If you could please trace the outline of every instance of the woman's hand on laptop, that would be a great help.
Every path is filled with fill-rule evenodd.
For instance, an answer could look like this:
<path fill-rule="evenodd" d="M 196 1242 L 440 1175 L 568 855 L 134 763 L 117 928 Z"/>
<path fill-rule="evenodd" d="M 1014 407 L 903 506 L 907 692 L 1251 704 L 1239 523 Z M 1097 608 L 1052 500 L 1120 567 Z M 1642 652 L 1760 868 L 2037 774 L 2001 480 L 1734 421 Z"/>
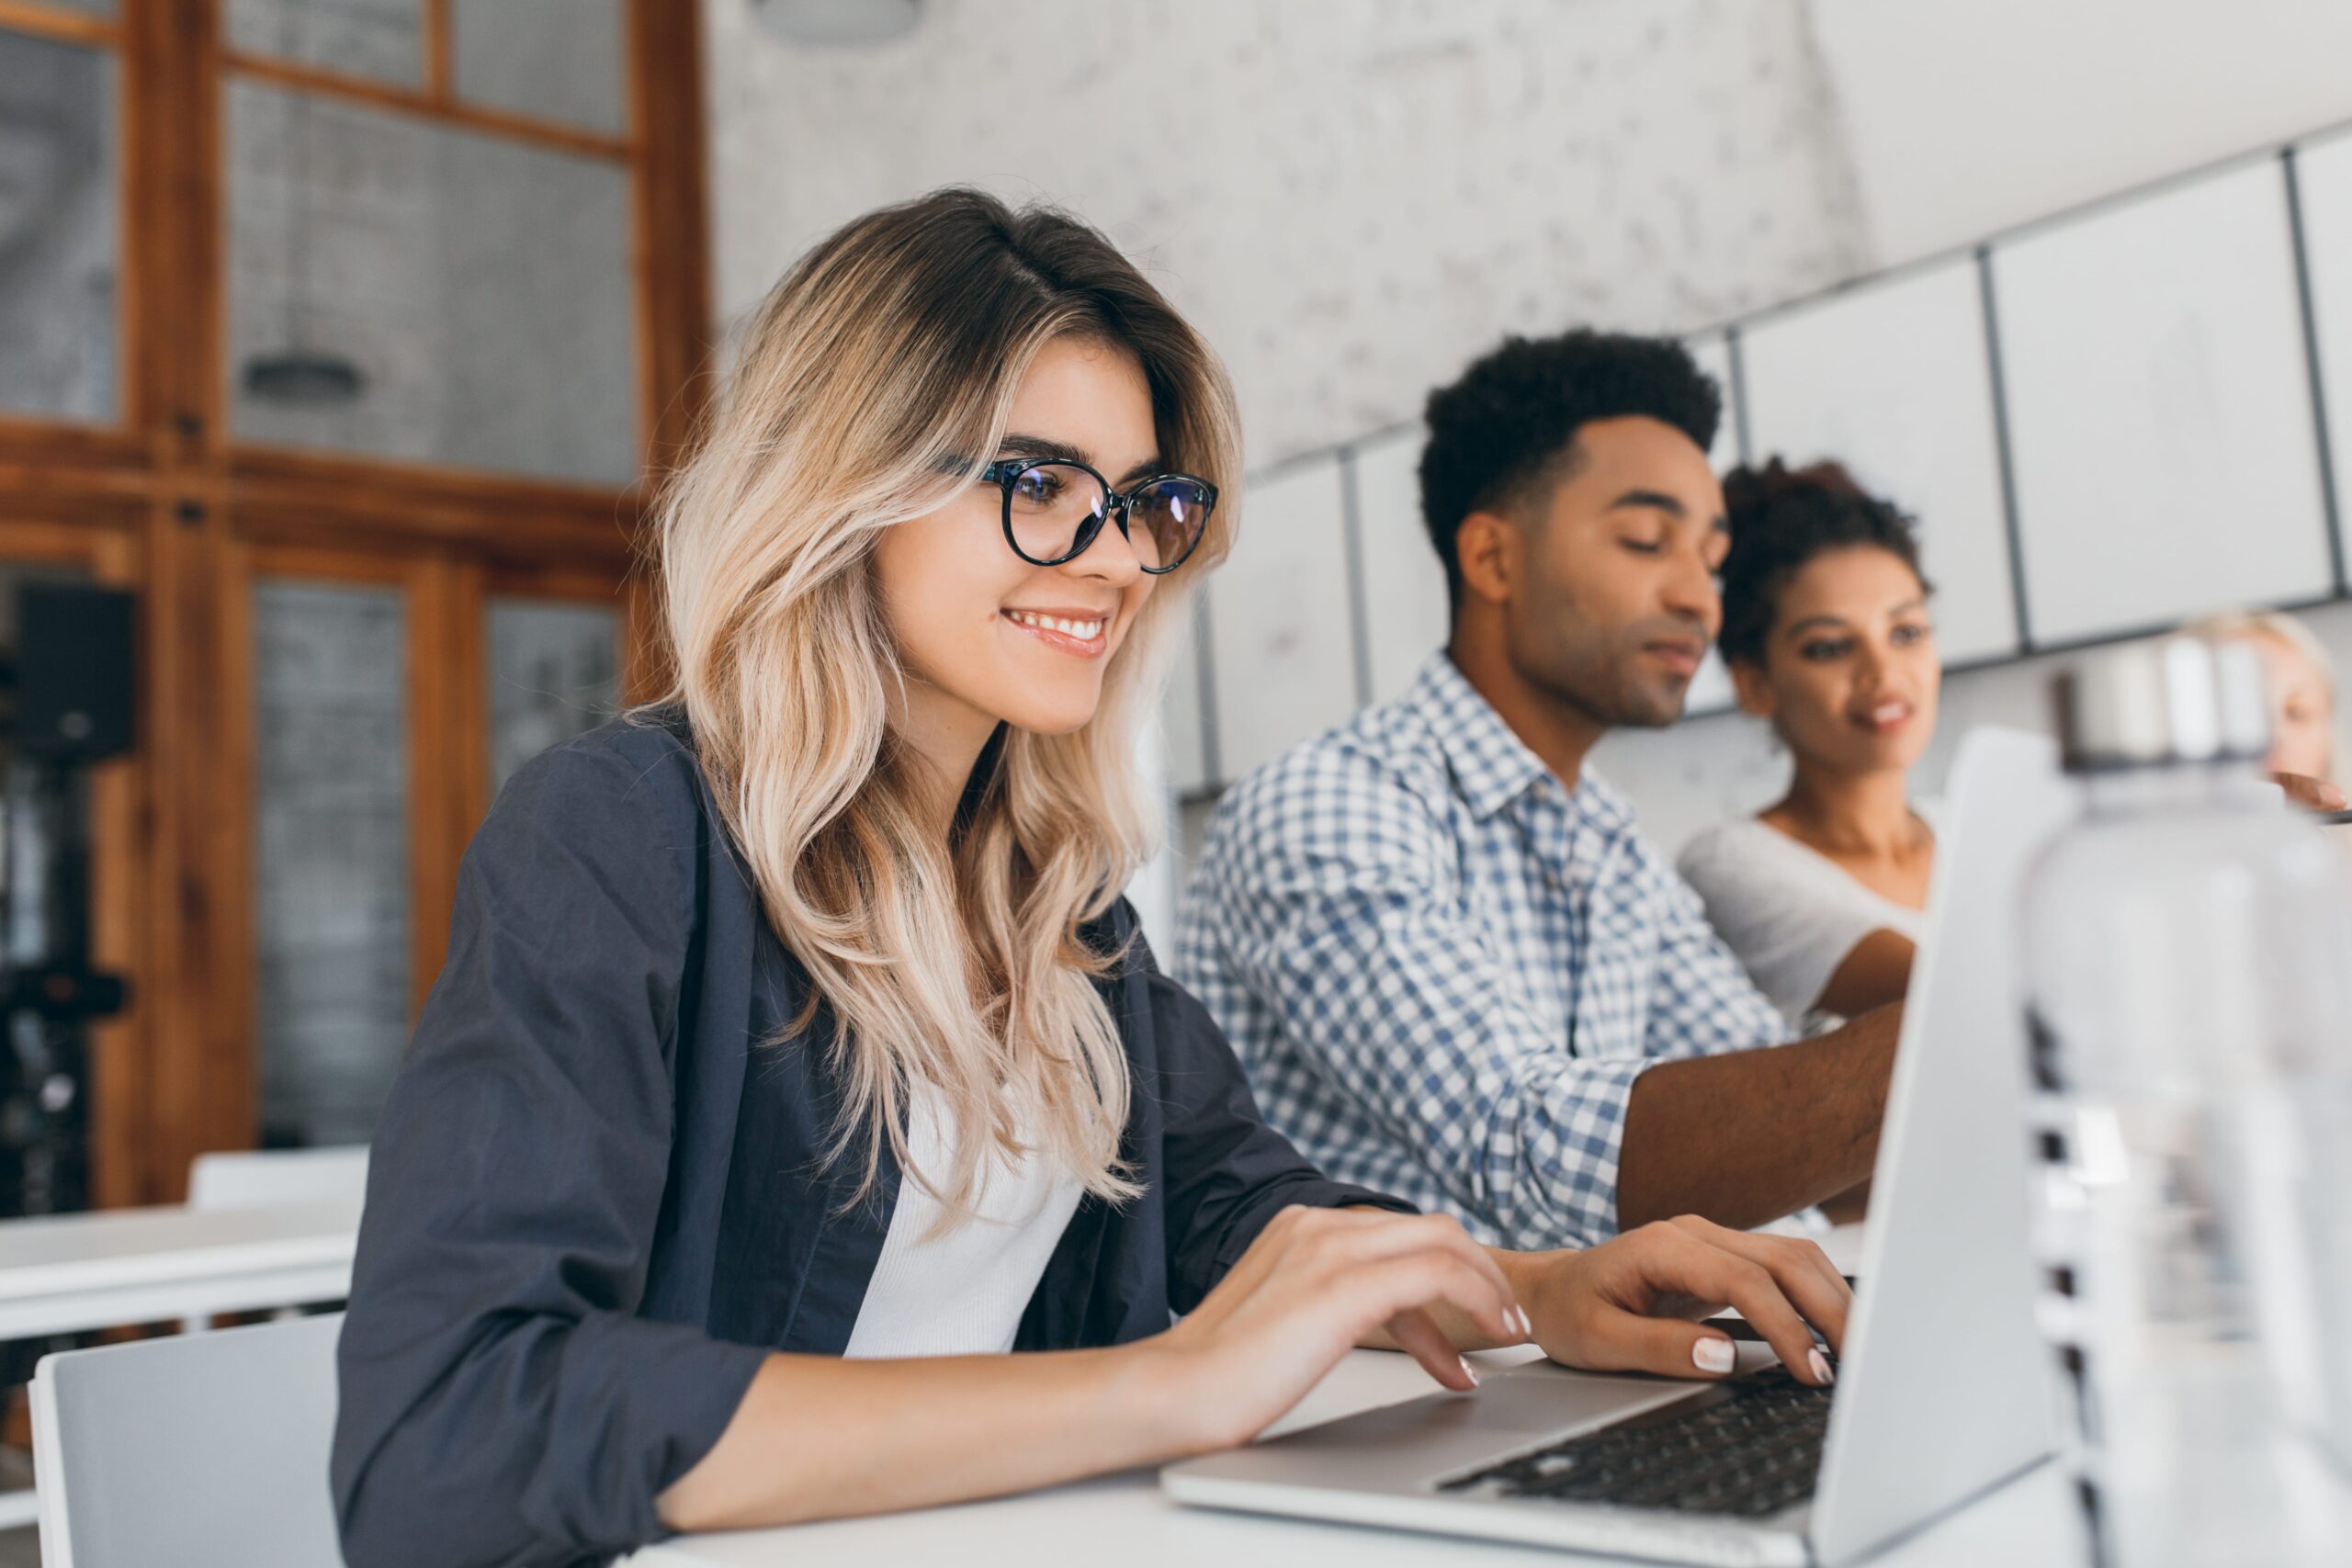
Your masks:
<path fill-rule="evenodd" d="M 1476 1387 L 1476 1374 L 1456 1348 L 1456 1337 L 1471 1345 L 1520 1344 L 1532 1337 L 1498 1255 L 1478 1245 L 1449 1216 L 1295 1207 L 1279 1212 L 1201 1304 L 1167 1332 L 1132 1347 L 1149 1371 L 1139 1393 L 1169 1418 L 1182 1450 L 1199 1452 L 1249 1441 L 1295 1404 L 1351 1349 L 1366 1344 L 1392 1346 L 1413 1355 L 1439 1383 L 1460 1392 Z"/>
<path fill-rule="evenodd" d="M 1588 1251 L 1506 1257 L 1533 1321 L 1535 1339 L 1550 1358 L 1566 1365 L 1598 1371 L 1636 1371 L 1679 1377 L 1721 1377 L 1734 1370 L 1733 1340 L 1696 1321 L 1735 1306 L 1800 1380 L 1822 1386 L 1834 1381 L 1833 1366 L 1820 1354 L 1808 1324 L 1820 1330 L 1834 1353 L 1842 1344 L 1852 1291 L 1818 1246 L 1807 1240 L 1726 1229 L 1694 1215 L 1642 1226 Z"/>
<path fill-rule="evenodd" d="M 1248 1441 L 1290 1410 L 1354 1347 L 1377 1345 L 1407 1351 L 1442 1386 L 1467 1393 L 1477 1376 L 1460 1350 L 1535 1341 L 1555 1361 L 1594 1371 L 1639 1371 L 1679 1377 L 1720 1377 L 1733 1371 L 1734 1342 L 1696 1321 L 1735 1305 L 1801 1380 L 1826 1385 L 1834 1376 L 1807 1324 L 1818 1328 L 1833 1350 L 1841 1345 L 1852 1292 L 1825 1254 L 1811 1241 L 1734 1231 L 1691 1216 L 1647 1225 L 1589 1250 L 1516 1254 L 1480 1247 L 1450 1216 L 1295 1208 L 1280 1213 L 1200 1305 L 1168 1331 L 1127 1348 L 1137 1377 L 1122 1394 L 1160 1413 L 1178 1451 L 1202 1451 Z"/>

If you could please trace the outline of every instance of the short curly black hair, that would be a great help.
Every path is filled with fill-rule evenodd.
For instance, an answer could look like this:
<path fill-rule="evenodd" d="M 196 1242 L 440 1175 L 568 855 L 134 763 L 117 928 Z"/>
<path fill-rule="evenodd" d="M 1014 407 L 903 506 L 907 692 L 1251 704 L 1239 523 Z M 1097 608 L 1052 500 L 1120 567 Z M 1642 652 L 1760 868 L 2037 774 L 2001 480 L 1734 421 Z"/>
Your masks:
<path fill-rule="evenodd" d="M 1512 336 L 1471 365 L 1457 380 L 1430 393 L 1424 414 L 1429 434 L 1418 470 L 1424 523 L 1447 575 L 1451 601 L 1459 604 L 1464 586 L 1456 545 L 1460 525 L 1471 513 L 1518 506 L 1572 472 L 1576 436 L 1587 423 L 1624 416 L 1649 416 L 1684 432 L 1702 451 L 1712 445 L 1722 412 L 1721 392 L 1681 344 L 1675 340 L 1578 330 L 1539 340 Z"/>
<path fill-rule="evenodd" d="M 1761 665 L 1781 594 L 1800 570 L 1819 555 L 1857 547 L 1882 548 L 1905 562 L 1926 592 L 1932 590 L 1922 573 L 1914 521 L 1892 502 L 1871 494 L 1838 462 L 1824 461 L 1791 470 L 1776 457 L 1760 469 L 1743 466 L 1724 478 L 1731 544 L 1720 571 L 1723 618 L 1717 642 L 1725 661 Z"/>

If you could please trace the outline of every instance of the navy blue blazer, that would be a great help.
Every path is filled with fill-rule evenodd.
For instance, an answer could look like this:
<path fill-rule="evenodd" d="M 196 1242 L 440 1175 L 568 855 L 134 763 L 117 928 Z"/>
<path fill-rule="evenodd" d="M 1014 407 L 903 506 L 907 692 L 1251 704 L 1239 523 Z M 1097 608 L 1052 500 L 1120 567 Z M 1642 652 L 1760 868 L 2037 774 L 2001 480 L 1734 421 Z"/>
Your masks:
<path fill-rule="evenodd" d="M 678 716 L 611 723 L 539 758 L 509 784 L 467 852 L 447 960 L 378 1125 L 347 1318 L 338 1349 L 340 1404 L 330 1472 L 345 1551 L 350 1564 L 571 1563 L 606 1559 L 660 1536 L 653 1499 L 715 1444 L 767 1352 L 841 1353 L 847 1342 L 886 1235 L 899 1176 L 885 1147 L 877 1193 L 853 1208 L 863 1150 L 829 1165 L 820 1157 L 839 1099 L 822 1048 L 783 1036 L 799 1010 L 808 981 L 774 935 L 724 831 Z M 1230 1048 L 1201 1006 L 1156 969 L 1123 900 L 1086 933 L 1107 953 L 1134 938 L 1123 963 L 1101 982 L 1130 1064 L 1134 1094 L 1121 1148 L 1147 1191 L 1124 1207 L 1084 1199 L 1049 1261 L 1018 1332 L 1024 1350 L 1110 1345 L 1154 1334 L 1197 1303 L 1283 1206 L 1404 1203 L 1324 1179 L 1261 1120 Z"/>

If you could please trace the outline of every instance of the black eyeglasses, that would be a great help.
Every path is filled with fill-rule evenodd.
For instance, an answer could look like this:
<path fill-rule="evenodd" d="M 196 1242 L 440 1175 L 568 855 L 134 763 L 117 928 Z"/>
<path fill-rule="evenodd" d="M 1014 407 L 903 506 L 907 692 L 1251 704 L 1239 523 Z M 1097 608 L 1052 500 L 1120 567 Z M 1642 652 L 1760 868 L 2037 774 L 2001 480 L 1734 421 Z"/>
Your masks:
<path fill-rule="evenodd" d="M 1003 528 L 1008 544 L 1021 558 L 1036 566 L 1056 566 L 1076 558 L 1090 547 L 1114 514 L 1146 573 L 1163 574 L 1182 564 L 1198 545 L 1217 499 L 1217 487 L 1195 477 L 1170 474 L 1146 479 L 1122 494 L 1089 465 L 1070 459 L 1003 458 L 981 468 L 978 478 L 1001 487 Z"/>

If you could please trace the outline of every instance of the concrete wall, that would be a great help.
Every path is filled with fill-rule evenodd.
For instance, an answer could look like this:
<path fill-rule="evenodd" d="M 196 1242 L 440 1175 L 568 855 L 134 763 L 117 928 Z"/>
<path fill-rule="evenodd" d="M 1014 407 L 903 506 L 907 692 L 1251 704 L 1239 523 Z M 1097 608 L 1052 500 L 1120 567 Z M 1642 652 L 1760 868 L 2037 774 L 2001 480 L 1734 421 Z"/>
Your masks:
<path fill-rule="evenodd" d="M 1215 0 L 932 0 L 921 28 L 899 41 L 858 50 L 794 47 L 758 25 L 748 0 L 707 0 L 717 293 L 725 318 L 745 310 L 804 247 L 862 210 L 949 183 L 1074 207 L 1138 258 L 1227 358 L 1244 402 L 1253 467 L 1414 416 L 1427 390 L 1506 330 L 1545 331 L 1575 320 L 1684 329 L 1842 278 L 1868 263 L 1849 170 L 1804 8 L 1790 0 L 1319 0 L 1309 6 Z"/>
<path fill-rule="evenodd" d="M 1976 240 L 1987 232 L 2256 145 L 2284 141 L 2352 116 L 2352 6 L 2330 0 L 1807 0 L 1817 48 L 1835 87 L 1871 250 L 1887 265 Z"/>
<path fill-rule="evenodd" d="M 864 208 L 959 179 L 1076 206 L 1139 256 L 1232 363 L 1258 466 L 1411 416 L 1425 390 L 1501 332 L 1583 322 L 1679 332 L 1927 254 L 2183 168 L 2352 117 L 2352 8 L 2333 0 L 1484 0 L 1476 5 L 1351 0 L 1278 6 L 1247 0 L 933 0 L 913 35 L 875 49 L 824 51 L 784 44 L 756 26 L 748 0 L 707 0 L 718 299 L 731 320 L 805 244 Z M 1785 775 L 1759 726 L 1725 715 L 1607 741 L 1599 759 L 1669 846 L 1713 818 L 1769 802 Z M 1969 722 L 2041 725 L 2048 670 L 2037 661 L 1953 677 L 1921 788 L 1938 791 L 1952 741 Z M 2352 656 L 2352 609 L 2313 617 L 2338 651 Z M 1182 84 L 1194 112 L 1149 112 L 1161 84 Z"/>

